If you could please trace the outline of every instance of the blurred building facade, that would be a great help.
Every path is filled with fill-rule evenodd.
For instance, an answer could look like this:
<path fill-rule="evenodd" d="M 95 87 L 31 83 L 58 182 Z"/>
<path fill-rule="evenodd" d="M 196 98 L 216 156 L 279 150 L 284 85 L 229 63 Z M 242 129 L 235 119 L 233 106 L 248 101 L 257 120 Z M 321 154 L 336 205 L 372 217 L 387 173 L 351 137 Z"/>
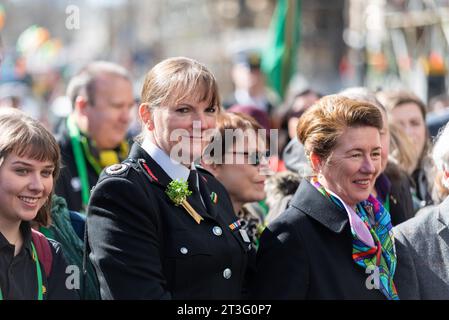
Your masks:
<path fill-rule="evenodd" d="M 433 97 L 447 92 L 447 66 L 449 62 L 449 0 L 350 0 L 347 4 L 346 26 L 343 37 L 348 48 L 345 56 L 352 71 L 345 80 L 347 85 L 361 83 L 373 89 L 385 87 L 392 88 L 407 88 L 418 94 L 424 101 L 428 101 Z"/>
<path fill-rule="evenodd" d="M 65 83 L 70 76 L 89 61 L 96 59 L 112 60 L 128 67 L 136 79 L 136 95 L 138 95 L 143 76 L 150 67 L 165 57 L 182 55 L 198 59 L 210 67 L 217 77 L 223 97 L 233 90 L 230 72 L 233 53 L 243 49 L 261 49 L 265 46 L 269 25 L 277 0 L 77 0 L 8 0 L 2 2 L 4 14 L 1 32 L 6 55 L 20 56 L 17 42 L 24 31 L 35 25 L 44 30 L 47 51 L 40 55 L 32 54 L 27 59 L 4 61 L 0 82 L 10 80 L 11 74 L 23 72 L 23 79 L 30 79 L 26 73 L 31 70 L 33 80 L 40 82 L 32 88 L 46 111 L 50 102 L 64 92 Z M 425 99 L 446 90 L 447 76 L 449 25 L 449 0 L 301 0 L 301 36 L 297 59 L 297 75 L 291 83 L 292 92 L 309 87 L 323 94 L 333 93 L 346 86 L 365 85 L 373 89 L 387 85 L 391 87 L 405 86 L 413 90 Z M 78 14 L 78 27 L 66 25 L 74 15 Z"/>

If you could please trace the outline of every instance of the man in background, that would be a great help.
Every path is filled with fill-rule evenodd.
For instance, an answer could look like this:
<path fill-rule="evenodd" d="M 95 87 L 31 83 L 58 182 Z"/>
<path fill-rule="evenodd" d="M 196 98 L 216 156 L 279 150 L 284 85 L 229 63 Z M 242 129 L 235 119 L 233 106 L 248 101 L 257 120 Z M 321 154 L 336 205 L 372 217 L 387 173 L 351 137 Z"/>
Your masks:
<path fill-rule="evenodd" d="M 63 168 L 56 185 L 56 194 L 66 199 L 69 210 L 79 211 L 83 212 L 88 202 L 91 188 L 95 185 L 103 168 L 113 164 L 119 163 L 128 156 L 129 146 L 126 136 L 131 119 L 133 107 L 135 106 L 131 79 L 126 69 L 118 65 L 102 61 L 91 62 L 68 82 L 67 94 L 73 107 L 73 111 L 57 130 L 57 136 L 61 151 Z"/>
<path fill-rule="evenodd" d="M 254 106 L 271 115 L 274 108 L 275 97 L 270 96 L 270 94 L 265 85 L 265 78 L 260 68 L 261 66 L 261 56 L 257 51 L 246 50 L 237 53 L 233 59 L 232 78 L 235 88 L 233 94 L 224 101 L 224 107 L 227 109 L 234 105 L 241 105 Z"/>

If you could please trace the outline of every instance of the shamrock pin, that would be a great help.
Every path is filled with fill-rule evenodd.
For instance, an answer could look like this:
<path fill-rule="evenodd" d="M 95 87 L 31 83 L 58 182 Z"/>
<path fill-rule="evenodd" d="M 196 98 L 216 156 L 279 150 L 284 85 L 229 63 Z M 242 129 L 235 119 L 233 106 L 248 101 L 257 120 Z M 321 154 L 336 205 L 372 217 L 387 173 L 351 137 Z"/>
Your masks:
<path fill-rule="evenodd" d="M 177 206 L 181 205 L 192 217 L 195 221 L 199 224 L 203 219 L 187 201 L 187 197 L 193 193 L 188 189 L 188 182 L 182 179 L 177 179 L 171 181 L 167 187 L 166 193 L 173 203 Z"/>

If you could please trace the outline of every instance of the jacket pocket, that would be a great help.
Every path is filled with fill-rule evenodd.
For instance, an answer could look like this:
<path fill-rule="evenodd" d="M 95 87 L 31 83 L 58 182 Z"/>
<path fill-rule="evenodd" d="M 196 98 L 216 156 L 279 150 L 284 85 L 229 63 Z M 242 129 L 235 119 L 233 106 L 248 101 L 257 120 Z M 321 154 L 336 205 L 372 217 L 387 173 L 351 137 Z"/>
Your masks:
<path fill-rule="evenodd" d="M 191 231 L 174 231 L 166 241 L 164 263 L 168 285 L 175 299 L 191 296 L 196 296 L 204 294 L 205 287 L 204 282 L 207 281 L 214 267 L 214 261 L 210 247 L 207 242 L 199 237 Z"/>
<path fill-rule="evenodd" d="M 209 246 L 207 242 L 202 239 L 192 231 L 173 231 L 169 236 L 166 242 L 165 253 L 166 257 L 182 259 L 187 259 L 190 257 L 198 255 L 211 255 L 211 251 Z"/>

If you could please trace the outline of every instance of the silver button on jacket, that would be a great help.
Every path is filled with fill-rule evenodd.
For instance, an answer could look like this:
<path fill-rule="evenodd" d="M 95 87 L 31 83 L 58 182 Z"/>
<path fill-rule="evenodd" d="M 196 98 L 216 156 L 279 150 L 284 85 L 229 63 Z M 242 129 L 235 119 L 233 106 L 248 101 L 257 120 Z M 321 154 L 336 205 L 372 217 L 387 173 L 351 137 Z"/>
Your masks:
<path fill-rule="evenodd" d="M 214 235 L 219 236 L 223 235 L 222 234 L 222 229 L 218 226 L 213 227 L 213 231 L 212 229 Z"/>
<path fill-rule="evenodd" d="M 226 279 L 230 279 L 232 275 L 232 273 L 231 269 L 227 268 L 223 271 L 223 277 Z"/>

